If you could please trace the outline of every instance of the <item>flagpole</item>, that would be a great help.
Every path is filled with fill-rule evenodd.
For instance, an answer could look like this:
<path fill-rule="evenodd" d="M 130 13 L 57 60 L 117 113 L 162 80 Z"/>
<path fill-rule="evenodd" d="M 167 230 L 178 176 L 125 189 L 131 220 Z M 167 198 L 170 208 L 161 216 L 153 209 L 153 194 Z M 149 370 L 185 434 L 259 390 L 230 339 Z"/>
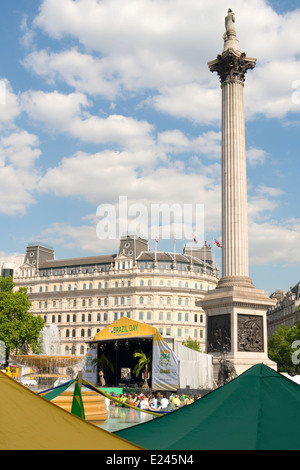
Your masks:
<path fill-rule="evenodd" d="M 80 371 L 82 370 L 78 371 L 78 386 L 81 394 L 82 382 L 82 371 Z"/>
<path fill-rule="evenodd" d="M 176 233 L 174 236 L 174 263 L 176 263 Z"/>

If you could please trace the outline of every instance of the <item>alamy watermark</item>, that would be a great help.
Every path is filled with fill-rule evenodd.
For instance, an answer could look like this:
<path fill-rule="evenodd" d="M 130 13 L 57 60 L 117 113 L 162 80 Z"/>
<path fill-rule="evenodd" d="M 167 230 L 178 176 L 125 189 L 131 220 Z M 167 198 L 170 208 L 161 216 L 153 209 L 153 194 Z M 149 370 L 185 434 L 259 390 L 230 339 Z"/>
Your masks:
<path fill-rule="evenodd" d="M 204 240 L 204 204 L 179 204 L 175 203 L 171 205 L 166 203 L 154 204 L 133 203 L 129 205 L 127 196 L 120 196 L 117 205 L 109 204 L 103 204 L 99 205 L 96 212 L 96 216 L 100 218 L 96 228 L 97 237 L 102 240 L 112 239 L 116 239 L 128 234 L 138 234 L 149 239 L 156 239 L 156 238 L 168 240 L 174 237 L 179 240 L 190 240 L 196 237 L 200 241 Z"/>
<path fill-rule="evenodd" d="M 299 365 L 300 363 L 300 340 L 297 340 L 292 343 L 292 349 L 296 349 L 292 356 L 292 363 L 295 365 Z"/>
<path fill-rule="evenodd" d="M 296 105 L 300 104 L 300 79 L 298 80 L 294 80 L 292 83 L 292 89 L 295 90 L 292 94 L 292 100 L 293 104 L 297 104 Z"/>

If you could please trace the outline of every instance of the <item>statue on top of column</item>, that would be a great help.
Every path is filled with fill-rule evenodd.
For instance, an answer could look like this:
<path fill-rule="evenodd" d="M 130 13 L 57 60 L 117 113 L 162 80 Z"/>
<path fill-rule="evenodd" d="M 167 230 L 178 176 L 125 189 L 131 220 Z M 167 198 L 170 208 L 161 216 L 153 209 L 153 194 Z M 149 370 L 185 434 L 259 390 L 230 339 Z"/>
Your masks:
<path fill-rule="evenodd" d="M 228 12 L 228 13 L 225 19 L 225 25 L 226 31 L 223 37 L 224 40 L 228 39 L 232 36 L 236 36 L 236 31 L 234 23 L 235 23 L 235 15 L 233 11 L 229 7 Z"/>

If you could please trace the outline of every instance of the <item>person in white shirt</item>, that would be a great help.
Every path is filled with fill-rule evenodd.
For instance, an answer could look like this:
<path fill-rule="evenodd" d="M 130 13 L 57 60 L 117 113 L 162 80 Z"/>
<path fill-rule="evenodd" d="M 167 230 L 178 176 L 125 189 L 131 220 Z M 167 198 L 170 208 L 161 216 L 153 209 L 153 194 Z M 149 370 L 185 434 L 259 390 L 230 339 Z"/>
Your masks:
<path fill-rule="evenodd" d="M 161 400 L 161 408 L 167 408 L 169 404 L 169 400 L 167 398 L 163 397 Z"/>

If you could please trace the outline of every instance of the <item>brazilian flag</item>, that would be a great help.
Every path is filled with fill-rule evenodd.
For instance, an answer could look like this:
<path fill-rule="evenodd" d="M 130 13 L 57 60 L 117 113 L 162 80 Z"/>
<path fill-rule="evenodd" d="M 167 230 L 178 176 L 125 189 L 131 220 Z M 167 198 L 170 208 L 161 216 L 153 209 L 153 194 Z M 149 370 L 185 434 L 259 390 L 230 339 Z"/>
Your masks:
<path fill-rule="evenodd" d="M 83 419 L 85 419 L 84 407 L 80 390 L 78 383 L 79 382 L 76 382 L 74 390 L 73 399 L 72 404 L 71 413 Z"/>

